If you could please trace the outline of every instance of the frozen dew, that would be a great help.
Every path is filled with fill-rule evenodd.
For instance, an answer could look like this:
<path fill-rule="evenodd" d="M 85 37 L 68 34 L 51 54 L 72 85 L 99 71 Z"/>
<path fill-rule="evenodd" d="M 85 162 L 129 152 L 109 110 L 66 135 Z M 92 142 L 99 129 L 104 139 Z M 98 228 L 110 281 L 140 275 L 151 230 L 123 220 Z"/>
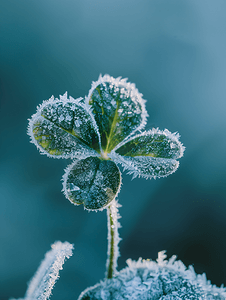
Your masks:
<path fill-rule="evenodd" d="M 61 114 L 58 120 L 59 120 L 59 123 L 63 121 L 64 121 L 64 116 Z M 70 121 L 72 119 L 71 117 Z"/>
<path fill-rule="evenodd" d="M 110 103 L 111 103 L 111 104 L 115 109 L 116 107 L 116 102 L 114 98 L 113 98 Z"/>
<path fill-rule="evenodd" d="M 77 118 L 74 122 L 74 123 L 76 127 L 80 127 L 80 126 L 82 123 L 82 121 L 78 119 Z"/>
<path fill-rule="evenodd" d="M 73 183 L 69 183 L 69 186 L 68 191 L 78 191 L 81 189 L 79 187 L 74 185 Z"/>
<path fill-rule="evenodd" d="M 65 120 L 70 122 L 73 118 L 71 115 L 67 114 Z"/>

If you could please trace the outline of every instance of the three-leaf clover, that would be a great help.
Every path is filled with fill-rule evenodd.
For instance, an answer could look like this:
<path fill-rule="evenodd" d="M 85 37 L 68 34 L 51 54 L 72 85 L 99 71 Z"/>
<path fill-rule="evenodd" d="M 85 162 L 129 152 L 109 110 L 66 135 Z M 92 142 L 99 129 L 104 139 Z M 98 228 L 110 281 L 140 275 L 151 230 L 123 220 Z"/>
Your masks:
<path fill-rule="evenodd" d="M 164 177 L 174 172 L 178 167 L 179 163 L 177 159 L 183 156 L 184 148 L 179 141 L 179 135 L 165 130 L 154 129 L 142 132 L 148 115 L 145 106 L 145 101 L 134 85 L 127 82 L 127 79 L 115 78 L 108 75 L 100 76 L 98 81 L 92 83 L 88 96 L 76 99 L 68 97 L 66 93 L 58 99 L 53 96 L 38 107 L 36 112 L 29 121 L 28 133 L 31 137 L 31 141 L 35 144 L 42 153 L 55 158 L 70 158 L 75 160 L 68 166 L 63 177 L 63 190 L 66 197 L 74 204 L 78 205 L 83 204 L 87 210 L 99 210 L 108 206 L 117 195 L 121 184 L 121 174 L 118 166 L 119 162 L 134 177 L 154 178 L 159 177 Z"/>

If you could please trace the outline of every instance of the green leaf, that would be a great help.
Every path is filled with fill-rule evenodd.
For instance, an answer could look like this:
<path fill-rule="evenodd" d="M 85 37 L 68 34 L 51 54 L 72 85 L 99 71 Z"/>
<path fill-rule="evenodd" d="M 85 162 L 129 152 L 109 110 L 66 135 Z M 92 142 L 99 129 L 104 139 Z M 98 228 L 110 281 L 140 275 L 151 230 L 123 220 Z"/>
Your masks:
<path fill-rule="evenodd" d="M 99 77 L 98 81 L 93 83 L 92 87 L 86 100 L 92 107 L 94 116 L 100 132 L 102 149 L 103 149 L 105 153 L 109 153 L 118 144 L 133 132 L 141 129 L 145 126 L 147 114 L 145 107 L 145 100 L 142 99 L 142 94 L 139 93 L 134 84 L 128 83 L 125 81 L 128 79 L 121 79 L 121 77 L 115 79 L 106 74 L 104 77 Z"/>
<path fill-rule="evenodd" d="M 183 145 L 178 141 L 179 135 L 177 134 L 173 134 L 166 130 L 162 131 L 158 129 L 153 129 L 151 130 L 137 135 L 123 142 L 116 148 L 115 152 L 121 155 L 134 157 L 137 156 L 145 156 L 165 158 L 171 159 L 175 159 L 179 158 L 183 155 L 184 149 Z"/>
<path fill-rule="evenodd" d="M 34 114 L 29 122 L 29 126 L 28 133 L 31 137 L 34 144 L 39 148 L 41 152 L 53 157 L 64 158 L 74 157 L 78 156 L 85 157 L 88 155 L 98 155 L 100 152 L 100 143 L 99 134 L 96 123 L 89 110 L 85 104 L 80 103 L 80 99 L 72 99 L 74 98 L 67 99 L 67 93 L 59 99 L 50 98 L 48 101 L 44 101 L 42 105 L 38 109 L 36 114 Z"/>
<path fill-rule="evenodd" d="M 115 163 L 109 160 L 103 160 L 99 158 L 95 157 L 88 157 L 88 158 L 81 160 L 76 161 L 66 169 L 65 175 L 63 177 L 63 190 L 66 197 L 74 204 L 78 205 L 83 204 L 86 209 L 91 210 L 99 210 L 103 208 L 111 202 L 116 196 L 119 190 L 121 183 L 121 175 L 119 170 Z"/>
<path fill-rule="evenodd" d="M 120 163 L 128 173 L 133 175 L 133 179 L 137 177 L 142 177 L 147 179 L 165 177 L 175 172 L 179 166 L 179 162 L 176 159 L 159 158 L 147 156 L 138 156 L 136 157 L 122 156 L 114 152 L 113 152 L 109 154 L 110 158 L 117 163 Z"/>
<path fill-rule="evenodd" d="M 116 149 L 109 154 L 108 155 L 111 159 L 117 163 L 121 163 L 125 170 L 128 170 L 128 174 L 133 174 L 133 178 L 137 177 L 151 178 L 164 177 L 176 171 L 180 163 L 176 159 L 182 157 L 185 147 L 178 141 L 179 135 L 177 134 L 172 134 L 167 130 L 161 131 L 158 129 L 153 129 L 149 131 L 139 134 L 128 139 L 117 146 Z"/>

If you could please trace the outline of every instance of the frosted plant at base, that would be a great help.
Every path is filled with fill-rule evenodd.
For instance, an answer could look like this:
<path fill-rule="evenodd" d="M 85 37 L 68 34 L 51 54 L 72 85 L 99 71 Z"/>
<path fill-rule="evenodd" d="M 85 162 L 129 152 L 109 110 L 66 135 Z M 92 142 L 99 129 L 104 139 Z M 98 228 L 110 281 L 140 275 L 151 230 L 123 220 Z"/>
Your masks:
<path fill-rule="evenodd" d="M 175 262 L 175 256 L 166 262 L 164 252 L 160 252 L 157 262 L 139 260 L 135 263 L 127 259 L 128 267 L 118 272 L 117 267 L 117 261 L 119 254 L 118 244 L 120 240 L 117 229 L 120 228 L 117 196 L 121 186 L 121 175 L 118 163 L 134 177 L 155 178 L 165 177 L 176 171 L 179 165 L 178 159 L 182 157 L 185 148 L 179 141 L 179 134 L 157 129 L 145 131 L 146 120 L 148 115 L 145 106 L 145 101 L 134 85 L 127 82 L 127 79 L 115 78 L 108 75 L 100 76 L 98 81 L 92 83 L 92 87 L 85 99 L 68 97 L 66 93 L 58 99 L 53 96 L 38 107 L 36 112 L 29 121 L 28 133 L 31 138 L 31 142 L 35 144 L 42 154 L 56 158 L 70 158 L 74 161 L 67 167 L 63 176 L 63 191 L 67 199 L 77 206 L 83 204 L 86 210 L 97 211 L 107 209 L 108 227 L 108 256 L 106 266 L 106 279 L 95 286 L 87 289 L 80 295 L 79 300 L 98 299 L 166 299 L 226 299 L 226 292 L 223 287 L 219 288 L 210 285 L 203 276 L 197 275 L 191 267 L 187 270 L 181 262 Z M 45 299 L 41 295 L 32 299 Z"/>
<path fill-rule="evenodd" d="M 223 286 L 219 288 L 211 285 L 209 281 L 206 280 L 205 274 L 199 275 L 196 274 L 192 266 L 187 269 L 181 261 L 176 261 L 176 255 L 172 256 L 169 261 L 165 260 L 166 256 L 164 250 L 158 253 L 157 262 L 149 260 L 142 260 L 141 258 L 137 261 L 127 260 L 127 267 L 122 270 L 112 279 L 107 279 L 92 287 L 88 288 L 83 292 L 81 294 L 78 300 L 110 300 L 108 299 L 121 300 L 125 299 L 134 300 L 179 300 L 183 299 L 196 300 L 222 300 L 226 299 L 226 290 Z"/>

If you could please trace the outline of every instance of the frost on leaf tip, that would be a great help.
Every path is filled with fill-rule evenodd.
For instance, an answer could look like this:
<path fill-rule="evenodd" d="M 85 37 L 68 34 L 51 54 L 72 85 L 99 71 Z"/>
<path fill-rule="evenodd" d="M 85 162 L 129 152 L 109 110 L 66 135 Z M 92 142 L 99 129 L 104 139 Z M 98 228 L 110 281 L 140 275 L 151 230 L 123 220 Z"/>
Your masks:
<path fill-rule="evenodd" d="M 196 274 L 192 266 L 187 267 L 180 261 L 176 261 L 176 255 L 172 256 L 169 261 L 165 260 L 166 256 L 164 251 L 160 251 L 158 257 L 157 262 L 149 260 L 142 260 L 141 258 L 137 261 L 127 260 L 128 266 L 120 271 L 114 278 L 105 280 L 94 286 L 86 289 L 80 296 L 78 300 L 91 300 L 126 299 L 135 300 L 139 299 L 146 300 L 168 300 L 173 299 L 177 300 L 181 299 L 204 300 L 226 300 L 226 290 L 223 286 L 219 288 L 211 284 L 206 278 L 205 274 L 201 275 Z"/>
<path fill-rule="evenodd" d="M 45 101 L 38 107 L 36 112 L 29 121 L 28 133 L 31 138 L 31 142 L 35 144 L 42 154 L 46 154 L 51 157 L 60 158 L 69 158 L 78 156 L 85 157 L 88 155 L 97 155 L 97 152 L 100 153 L 100 138 L 97 126 L 95 121 L 87 106 L 81 102 L 81 98 L 75 99 L 71 97 L 67 98 L 67 94 L 65 94 L 58 99 L 53 97 L 46 101 Z"/>
<path fill-rule="evenodd" d="M 90 210 L 101 210 L 111 203 L 111 201 L 115 199 L 119 191 L 121 183 L 121 176 L 120 172 L 118 168 L 114 162 L 110 160 L 104 160 L 97 157 L 89 157 L 82 160 L 78 160 L 72 163 L 65 171 L 63 178 L 63 190 L 66 197 L 68 199 L 74 204 L 77 205 L 83 204 L 85 209 Z"/>
<path fill-rule="evenodd" d="M 44 260 L 41 263 L 33 278 L 32 278 L 30 282 L 24 298 L 20 300 L 48 300 L 51 295 L 53 287 L 56 281 L 59 277 L 59 270 L 61 270 L 66 258 L 68 259 L 72 254 L 73 245 L 67 242 L 63 243 L 57 240 L 51 247 L 52 249 L 46 253 Z"/>
<path fill-rule="evenodd" d="M 101 74 L 98 81 L 92 83 L 92 86 L 85 100 L 91 107 L 101 136 L 101 143 L 103 151 L 108 153 L 119 143 L 134 132 L 143 128 L 146 124 L 147 112 L 145 106 L 146 101 L 142 98 L 143 94 L 139 93 L 134 84 L 127 82 L 127 79 L 121 79 L 121 77 L 115 78 L 105 74 L 102 78 Z"/>

